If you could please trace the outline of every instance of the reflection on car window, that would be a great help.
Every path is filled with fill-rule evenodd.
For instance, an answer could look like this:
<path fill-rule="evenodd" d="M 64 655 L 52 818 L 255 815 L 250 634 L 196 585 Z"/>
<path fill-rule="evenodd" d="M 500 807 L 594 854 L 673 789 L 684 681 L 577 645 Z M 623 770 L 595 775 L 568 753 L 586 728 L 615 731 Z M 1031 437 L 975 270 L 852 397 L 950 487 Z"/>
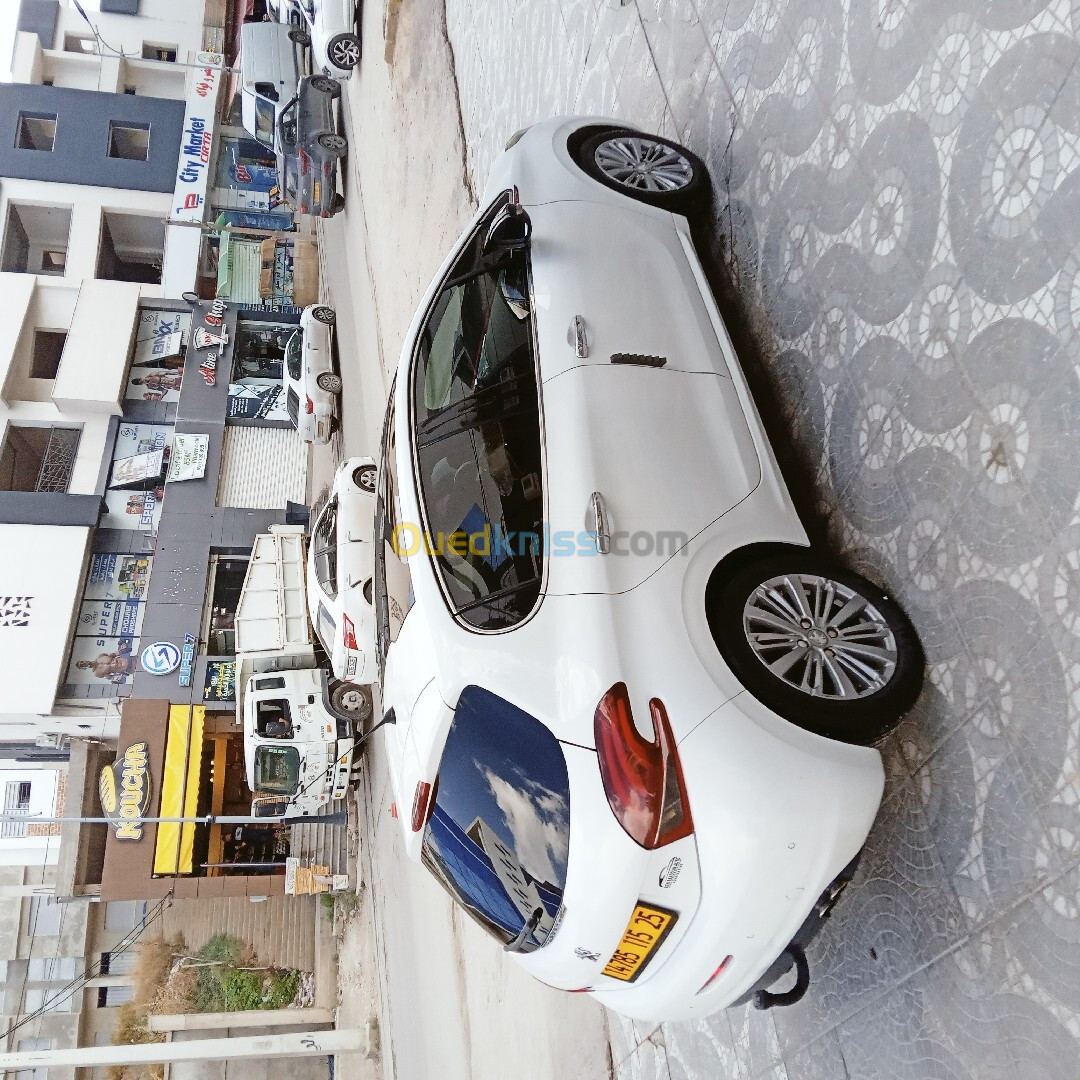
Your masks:
<path fill-rule="evenodd" d="M 297 102 L 295 98 L 282 112 L 279 124 L 282 141 L 285 145 L 294 146 L 297 140 Z"/>
<path fill-rule="evenodd" d="M 501 629 L 516 624 L 533 609 L 539 596 L 542 576 L 542 460 L 539 403 L 529 291 L 528 252 L 483 253 L 482 245 L 487 226 L 506 201 L 504 196 L 489 211 L 449 273 L 420 334 L 413 370 L 413 402 L 421 500 L 426 518 L 425 530 L 432 539 L 434 560 L 453 610 L 464 621 L 481 629 Z"/>
<path fill-rule="evenodd" d="M 274 147 L 275 106 L 269 100 L 256 95 L 255 102 L 255 121 L 256 127 L 254 133 L 258 141 L 269 147 Z"/>
<path fill-rule="evenodd" d="M 286 366 L 290 380 L 299 381 L 302 377 L 302 356 L 303 334 L 302 330 L 297 329 L 288 340 L 285 350 L 285 358 Z"/>
<path fill-rule="evenodd" d="M 254 763 L 254 791 L 271 794 L 290 795 L 297 790 L 299 779 L 299 753 L 295 747 L 262 745 L 256 748 Z"/>
<path fill-rule="evenodd" d="M 423 837 L 424 863 L 485 929 L 505 944 L 515 939 L 528 920 L 534 919 L 537 928 L 524 941 L 524 952 L 545 945 L 562 903 L 569 843 L 570 797 L 566 761 L 556 737 L 538 720 L 483 688 L 471 685 L 462 692 L 442 755 L 435 787 L 435 806 Z"/>

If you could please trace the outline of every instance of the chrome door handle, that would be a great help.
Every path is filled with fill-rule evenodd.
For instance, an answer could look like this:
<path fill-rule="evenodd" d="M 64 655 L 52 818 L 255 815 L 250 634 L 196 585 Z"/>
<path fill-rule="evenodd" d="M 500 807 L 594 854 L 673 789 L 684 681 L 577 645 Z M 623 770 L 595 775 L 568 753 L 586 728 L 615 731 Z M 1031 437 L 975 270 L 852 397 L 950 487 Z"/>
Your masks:
<path fill-rule="evenodd" d="M 574 350 L 577 358 L 587 358 L 589 354 L 589 345 L 587 329 L 584 319 L 579 315 L 575 315 L 567 332 L 567 342 Z"/>
<path fill-rule="evenodd" d="M 608 554 L 611 549 L 611 537 L 608 529 L 607 514 L 603 498 L 599 492 L 594 492 L 591 496 L 586 516 L 586 529 L 594 535 L 597 552 L 601 554 Z"/>

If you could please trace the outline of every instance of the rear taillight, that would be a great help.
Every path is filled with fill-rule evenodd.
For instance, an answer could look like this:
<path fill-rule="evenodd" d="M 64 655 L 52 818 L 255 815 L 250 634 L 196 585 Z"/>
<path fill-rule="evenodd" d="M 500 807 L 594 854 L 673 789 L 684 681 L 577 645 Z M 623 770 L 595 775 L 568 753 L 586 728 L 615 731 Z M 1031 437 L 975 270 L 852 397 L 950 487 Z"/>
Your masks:
<path fill-rule="evenodd" d="M 415 790 L 411 816 L 411 826 L 413 832 L 420 832 L 430 819 L 435 807 L 435 798 L 438 788 L 438 778 L 433 785 L 426 782 L 419 782 Z"/>
<path fill-rule="evenodd" d="M 303 149 L 299 149 L 298 154 L 301 173 L 305 174 L 308 173 L 310 165 L 310 157 Z"/>
<path fill-rule="evenodd" d="M 343 614 L 343 641 L 346 648 L 352 650 L 358 650 L 357 640 L 355 634 L 355 625 L 347 616 Z"/>
<path fill-rule="evenodd" d="M 664 704 L 654 697 L 649 704 L 655 738 L 651 741 L 644 738 L 635 727 L 626 684 L 620 682 L 612 687 L 601 700 L 594 715 L 594 734 L 603 786 L 613 813 L 629 836 L 646 849 L 654 849 L 690 835 L 694 830 L 674 738 Z"/>
<path fill-rule="evenodd" d="M 312 414 L 314 411 L 314 404 L 311 398 L 306 396 L 305 399 L 305 412 L 308 414 Z"/>
<path fill-rule="evenodd" d="M 305 203 L 301 203 L 298 208 L 300 213 L 304 214 L 308 213 L 308 207 Z"/>

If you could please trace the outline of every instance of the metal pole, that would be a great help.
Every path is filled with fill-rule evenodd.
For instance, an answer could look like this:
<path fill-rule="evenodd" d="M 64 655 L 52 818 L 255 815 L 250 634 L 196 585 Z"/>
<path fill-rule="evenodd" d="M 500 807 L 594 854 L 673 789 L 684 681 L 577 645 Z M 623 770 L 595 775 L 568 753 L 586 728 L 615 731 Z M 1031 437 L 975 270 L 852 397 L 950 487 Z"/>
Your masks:
<path fill-rule="evenodd" d="M 162 220 L 166 226 L 178 226 L 198 228 L 204 231 L 219 232 L 235 232 L 241 235 L 296 239 L 299 235 L 295 230 L 275 230 L 244 226 L 220 225 L 212 222 L 183 220 L 168 218 Z"/>
<path fill-rule="evenodd" d="M 68 1066 L 82 1067 L 166 1063 L 185 1061 L 232 1060 L 247 1058 L 280 1058 L 312 1055 L 321 1056 L 364 1049 L 364 1038 L 359 1029 L 336 1029 L 280 1034 L 207 1039 L 161 1043 L 108 1046 L 94 1046 L 0 1054 L 0 1070 L 31 1070 L 39 1067 Z M 296 1010 L 298 1018 L 304 1015 L 301 1010 Z"/>
<path fill-rule="evenodd" d="M 348 812 L 341 811 L 321 816 L 314 815 L 265 817 L 243 816 L 223 816 L 207 815 L 199 817 L 145 817 L 138 819 L 141 824 L 170 823 L 190 823 L 199 825 L 288 824 L 303 822 L 331 825 L 346 825 L 348 821 Z M 116 820 L 105 817 L 67 817 L 57 816 L 49 817 L 21 814 L 0 814 L 0 822 L 13 821 L 36 824 L 62 824 L 71 822 L 85 824 L 116 824 Z"/>

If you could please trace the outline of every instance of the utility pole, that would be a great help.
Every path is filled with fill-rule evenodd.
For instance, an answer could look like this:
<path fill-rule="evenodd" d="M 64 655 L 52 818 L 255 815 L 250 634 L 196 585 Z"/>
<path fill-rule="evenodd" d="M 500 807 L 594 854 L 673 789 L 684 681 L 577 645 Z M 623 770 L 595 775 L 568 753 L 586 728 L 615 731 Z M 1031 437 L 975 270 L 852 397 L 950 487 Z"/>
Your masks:
<path fill-rule="evenodd" d="M 262 825 L 293 824 L 305 821 L 328 825 L 346 825 L 348 821 L 347 811 L 341 811 L 320 816 L 276 816 L 270 817 L 215 815 L 180 817 L 143 817 L 138 820 L 146 824 L 173 823 L 204 825 L 233 825 L 256 824 Z M 106 817 L 50 817 L 21 814 L 0 814 L 0 822 L 12 821 L 29 822 L 36 824 L 61 824 L 70 822 L 84 824 L 116 824 L 116 820 Z"/>
<path fill-rule="evenodd" d="M 0 1071 L 32 1070 L 36 1068 L 118 1066 L 196 1061 L 317 1056 L 364 1050 L 364 1037 L 360 1029 L 348 1028 L 304 1032 L 131 1045 L 81 1047 L 0 1054 Z M 304 1014 L 296 1010 L 298 1018 Z"/>

